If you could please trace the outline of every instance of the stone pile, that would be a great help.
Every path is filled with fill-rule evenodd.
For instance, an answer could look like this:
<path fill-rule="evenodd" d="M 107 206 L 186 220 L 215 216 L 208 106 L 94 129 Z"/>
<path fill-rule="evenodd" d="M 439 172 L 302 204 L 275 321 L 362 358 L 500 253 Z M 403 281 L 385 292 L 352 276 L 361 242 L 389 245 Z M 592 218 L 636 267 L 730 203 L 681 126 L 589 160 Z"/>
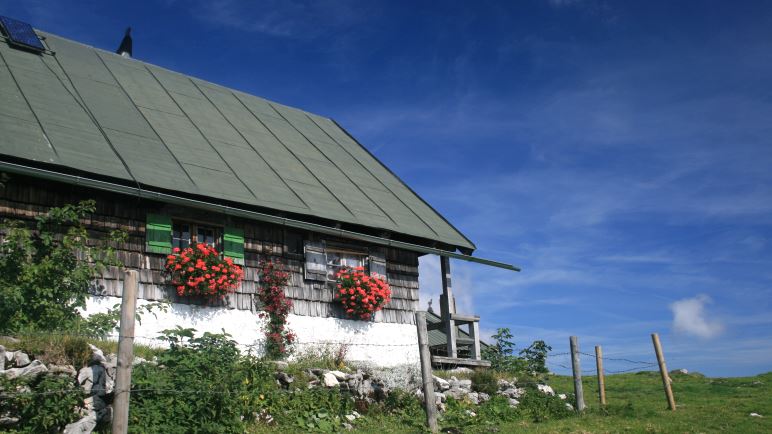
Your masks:
<path fill-rule="evenodd" d="M 84 434 L 91 433 L 99 423 L 109 423 L 112 418 L 112 402 L 117 361 L 117 356 L 113 354 L 105 356 L 100 349 L 92 345 L 90 347 L 92 353 L 88 365 L 77 371 L 72 365 L 65 365 L 45 364 L 39 360 L 31 360 L 29 355 L 21 351 L 8 351 L 0 344 L 0 375 L 8 379 L 16 379 L 23 378 L 31 380 L 41 375 L 58 375 L 70 377 L 83 389 L 87 396 L 84 400 L 81 410 L 81 419 L 66 426 L 63 432 L 67 434 Z M 18 418 L 7 415 L 0 415 L 0 428 L 11 427 L 19 422 Z M 135 357 L 133 364 L 144 363 L 143 359 Z"/>

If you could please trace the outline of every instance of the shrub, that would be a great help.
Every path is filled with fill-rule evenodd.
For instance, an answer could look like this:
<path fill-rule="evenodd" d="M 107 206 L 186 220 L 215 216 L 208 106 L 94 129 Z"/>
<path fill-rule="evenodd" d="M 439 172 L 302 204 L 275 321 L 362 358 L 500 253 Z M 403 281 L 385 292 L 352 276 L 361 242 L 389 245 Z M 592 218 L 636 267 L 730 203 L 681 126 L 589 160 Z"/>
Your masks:
<path fill-rule="evenodd" d="M 534 387 L 528 387 L 526 393 L 520 400 L 519 409 L 530 417 L 534 422 L 542 422 L 547 420 L 564 418 L 574 414 L 573 410 L 568 408 L 565 401 L 556 396 L 543 393 Z"/>
<path fill-rule="evenodd" d="M 472 383 L 472 390 L 476 392 L 481 392 L 490 395 L 494 395 L 498 390 L 498 381 L 493 371 L 485 369 L 478 369 L 473 372 L 470 378 Z"/>
<path fill-rule="evenodd" d="M 52 209 L 36 218 L 35 232 L 19 221 L 5 220 L 0 227 L 0 231 L 6 235 L 0 248 L 0 318 L 3 318 L 0 331 L 15 331 L 21 329 L 36 329 L 41 330 L 64 329 L 76 326 L 82 320 L 77 309 L 84 308 L 89 288 L 97 274 L 108 265 L 118 265 L 111 243 L 122 242 L 127 237 L 124 231 L 112 231 L 108 237 L 91 246 L 88 232 L 82 222 L 87 216 L 95 211 L 95 202 L 91 200 Z"/>
<path fill-rule="evenodd" d="M 241 355 L 234 342 L 225 334 L 204 333 L 202 337 L 194 337 L 194 330 L 178 328 L 164 331 L 164 337 L 170 344 L 170 348 L 157 356 L 158 366 L 151 364 L 138 365 L 133 369 L 130 422 L 129 426 L 133 432 L 148 433 L 204 433 L 243 432 L 245 428 L 243 417 L 250 417 L 262 407 L 267 395 L 277 388 L 268 367 L 253 357 Z"/>
<path fill-rule="evenodd" d="M 26 379 L 7 380 L 4 376 L 0 376 L 0 415 L 19 418 L 19 423 L 13 427 L 17 432 L 30 433 L 61 432 L 65 425 L 79 419 L 77 409 L 85 396 L 81 388 L 74 383 L 70 377 L 44 374 L 31 381 Z"/>
<path fill-rule="evenodd" d="M 267 261 L 261 261 L 260 283 L 258 293 L 258 297 L 263 306 L 264 312 L 260 312 L 260 317 L 268 319 L 265 329 L 266 343 L 265 356 L 271 359 L 280 359 L 288 355 L 291 346 L 295 339 L 295 335 L 287 327 L 287 318 L 292 307 L 292 301 L 286 297 L 284 290 L 289 281 L 289 275 L 284 269 L 282 265 Z"/>
<path fill-rule="evenodd" d="M 483 349 L 482 354 L 482 358 L 491 362 L 491 368 L 498 371 L 521 375 L 538 376 L 549 372 L 546 366 L 547 354 L 553 349 L 542 340 L 534 341 L 530 346 L 520 351 L 518 356 L 514 356 L 515 343 L 511 340 L 513 337 L 509 328 L 499 328 L 496 333 L 492 337 L 496 343 Z"/>

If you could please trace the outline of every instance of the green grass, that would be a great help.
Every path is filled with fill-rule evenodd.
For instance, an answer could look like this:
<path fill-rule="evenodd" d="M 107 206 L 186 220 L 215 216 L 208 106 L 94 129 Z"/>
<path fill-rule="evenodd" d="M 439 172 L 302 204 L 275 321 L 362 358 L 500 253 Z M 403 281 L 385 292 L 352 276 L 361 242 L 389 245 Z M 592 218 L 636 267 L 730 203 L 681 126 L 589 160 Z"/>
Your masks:
<path fill-rule="evenodd" d="M 117 341 L 82 337 L 58 332 L 31 332 L 14 334 L 14 338 L 20 342 L 16 342 L 0 336 L 0 344 L 10 351 L 21 350 L 47 364 L 72 365 L 77 369 L 87 365 L 91 355 L 91 351 L 87 344 L 92 344 L 102 350 L 104 354 L 117 353 Z M 147 359 L 151 359 L 163 350 L 135 343 L 133 355 Z"/>
<path fill-rule="evenodd" d="M 493 432 L 578 433 L 772 433 L 772 372 L 753 377 L 723 378 L 708 378 L 698 374 L 673 374 L 673 389 L 677 405 L 677 411 L 668 410 L 659 372 L 642 372 L 633 374 L 610 375 L 606 379 L 607 407 L 601 408 L 598 403 L 597 377 L 584 377 L 583 384 L 587 409 L 583 414 L 557 420 L 549 420 L 537 423 L 526 419 L 504 424 L 470 427 L 458 432 L 479 433 Z M 421 432 L 417 425 L 424 419 L 406 421 L 405 417 L 373 412 L 357 422 L 357 433 L 408 433 Z M 570 376 L 553 376 L 549 382 L 557 393 L 573 393 L 573 382 Z M 292 427 L 275 427 L 255 426 L 252 433 L 294 432 Z M 765 417 L 750 417 L 751 412 L 759 413 Z"/>

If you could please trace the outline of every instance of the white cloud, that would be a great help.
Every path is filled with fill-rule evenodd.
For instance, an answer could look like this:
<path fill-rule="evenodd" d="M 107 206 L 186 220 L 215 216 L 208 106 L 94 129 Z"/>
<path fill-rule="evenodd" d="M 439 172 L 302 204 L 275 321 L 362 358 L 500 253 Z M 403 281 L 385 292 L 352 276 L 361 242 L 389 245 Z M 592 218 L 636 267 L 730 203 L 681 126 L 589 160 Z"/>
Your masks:
<path fill-rule="evenodd" d="M 724 325 L 719 319 L 711 317 L 706 311 L 706 305 L 712 302 L 711 298 L 703 293 L 694 297 L 679 300 L 669 305 L 673 313 L 673 328 L 676 333 L 682 333 L 697 336 L 701 338 L 711 338 L 720 335 L 724 329 Z"/>

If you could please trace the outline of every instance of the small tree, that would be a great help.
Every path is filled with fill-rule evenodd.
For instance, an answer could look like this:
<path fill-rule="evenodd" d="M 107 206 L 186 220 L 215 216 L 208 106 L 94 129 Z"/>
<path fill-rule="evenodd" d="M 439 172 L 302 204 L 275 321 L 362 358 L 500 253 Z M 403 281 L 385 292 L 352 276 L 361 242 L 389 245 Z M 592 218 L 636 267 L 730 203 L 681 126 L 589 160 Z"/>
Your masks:
<path fill-rule="evenodd" d="M 90 285 L 102 270 L 108 265 L 119 265 L 112 244 L 122 242 L 126 239 L 126 232 L 115 230 L 92 246 L 88 241 L 89 235 L 83 223 L 84 218 L 95 211 L 95 201 L 90 200 L 51 209 L 46 213 L 37 217 L 34 231 L 30 230 L 22 221 L 6 220 L 0 225 L 4 238 L 0 248 L 0 319 L 0 331 L 12 331 L 22 329 L 53 330 L 76 327 L 82 320 L 77 310 L 84 308 Z"/>
<path fill-rule="evenodd" d="M 548 345 L 542 340 L 536 340 L 527 348 L 520 351 L 520 355 L 524 361 L 526 369 L 531 373 L 540 374 L 547 374 L 549 371 L 546 365 L 547 354 L 552 350 L 552 347 Z"/>

